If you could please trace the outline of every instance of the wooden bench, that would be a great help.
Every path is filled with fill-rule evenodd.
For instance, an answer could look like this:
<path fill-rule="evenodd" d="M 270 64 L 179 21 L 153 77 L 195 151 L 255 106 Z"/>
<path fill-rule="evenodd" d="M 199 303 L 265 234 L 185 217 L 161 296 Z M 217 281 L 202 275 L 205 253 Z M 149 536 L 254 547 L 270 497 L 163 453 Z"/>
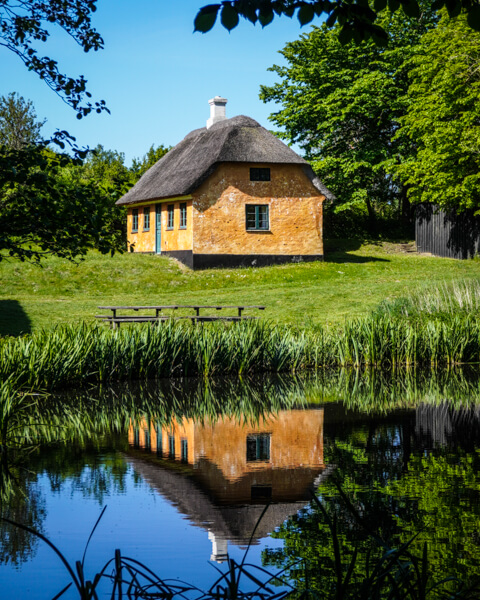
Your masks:
<path fill-rule="evenodd" d="M 109 322 L 110 326 L 114 328 L 118 327 L 123 323 L 128 323 L 145 322 L 156 323 L 168 320 L 174 320 L 189 319 L 194 323 L 200 322 L 225 321 L 236 321 L 252 319 L 256 319 L 259 317 L 242 314 L 245 309 L 252 309 L 265 310 L 266 306 L 252 305 L 162 305 L 160 306 L 98 306 L 99 309 L 112 311 L 112 315 L 96 315 L 97 319 Z M 237 316 L 226 315 L 224 316 L 210 315 L 200 315 L 201 309 L 207 309 L 219 311 L 224 309 L 237 310 Z M 162 314 L 162 311 L 176 311 L 180 309 L 195 310 L 195 315 L 183 315 L 177 316 Z M 124 310 L 136 312 L 150 310 L 155 311 L 155 315 L 133 315 L 117 314 L 117 311 L 126 311 Z"/>

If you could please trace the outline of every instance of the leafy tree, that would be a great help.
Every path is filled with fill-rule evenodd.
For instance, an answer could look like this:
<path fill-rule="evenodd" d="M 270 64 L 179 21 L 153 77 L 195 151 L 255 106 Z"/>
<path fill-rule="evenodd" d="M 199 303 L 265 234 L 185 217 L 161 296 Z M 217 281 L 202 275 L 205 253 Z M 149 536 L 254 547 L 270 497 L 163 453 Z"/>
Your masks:
<path fill-rule="evenodd" d="M 0 97 L 0 146 L 4 145 L 17 150 L 34 143 L 39 142 L 41 138 L 40 133 L 42 127 L 46 120 L 38 121 L 35 110 L 31 101 L 25 99 L 13 91 L 7 96 Z"/>
<path fill-rule="evenodd" d="M 395 171 L 408 189 L 409 198 L 414 202 L 431 202 L 446 208 L 480 210 L 480 158 L 479 151 L 480 129 L 480 34 L 469 29 L 465 15 L 450 20 L 445 13 L 436 30 L 426 34 L 410 61 L 410 86 L 407 97 L 408 111 L 400 120 L 402 127 L 396 139 L 416 146 L 416 152 L 403 158 Z"/>
<path fill-rule="evenodd" d="M 92 15 L 96 9 L 96 0 L 26 0 L 20 3 L 13 0 L 0 0 L 0 46 L 15 53 L 30 71 L 34 72 L 56 93 L 77 112 L 77 118 L 82 118 L 93 110 L 97 112 L 108 111 L 103 100 L 94 103 L 90 102 L 91 94 L 87 91 L 86 82 L 83 76 L 72 78 L 60 72 L 56 61 L 46 56 L 41 56 L 38 49 L 39 43 L 47 43 L 53 25 L 61 28 L 86 52 L 92 50 L 96 51 L 103 48 L 104 41 L 92 25 Z"/>
<path fill-rule="evenodd" d="M 281 82 L 270 86 L 262 86 L 260 96 L 264 102 L 273 101 L 283 106 L 269 118 L 284 130 L 283 138 L 300 145 L 320 177 L 338 198 L 337 210 L 350 209 L 362 213 L 367 210 L 372 230 L 378 213 L 389 214 L 393 209 L 408 214 L 403 191 L 393 176 L 392 164 L 397 156 L 408 154 L 413 150 L 405 139 L 394 138 L 399 125 L 399 120 L 407 111 L 406 93 L 408 86 L 407 72 L 404 66 L 405 58 L 412 54 L 421 37 L 436 22 L 435 14 L 425 6 L 422 19 L 406 19 L 397 13 L 386 16 L 382 22 L 392 41 L 388 48 L 382 48 L 372 42 L 362 42 L 357 46 L 340 44 L 337 34 L 338 27 L 330 31 L 326 24 L 301 36 L 299 40 L 287 44 L 281 53 L 287 61 L 287 66 L 282 67 L 275 65 L 270 69 L 280 77 Z"/>
<path fill-rule="evenodd" d="M 92 183 L 75 181 L 68 175 L 69 167 L 78 163 L 78 159 L 72 159 L 69 155 L 53 152 L 45 142 L 17 150 L 4 147 L 0 148 L 0 252 L 0 261 L 7 255 L 22 260 L 40 260 L 44 255 L 52 254 L 70 259 L 83 255 L 91 248 L 96 248 L 103 253 L 111 253 L 125 249 L 122 232 L 112 228 L 111 209 L 99 200 L 98 190 Z"/>
<path fill-rule="evenodd" d="M 383 22 L 377 23 L 377 19 L 388 5 L 389 12 L 397 12 L 401 8 L 405 16 L 417 19 L 422 16 L 422 0 L 376 0 L 372 3 L 365 0 L 223 0 L 222 2 L 207 5 L 201 8 L 195 19 L 195 31 L 208 32 L 214 26 L 219 12 L 222 25 L 229 31 L 237 26 L 241 17 L 254 24 L 258 22 L 264 27 L 272 22 L 275 15 L 291 17 L 296 14 L 301 25 L 309 23 L 315 18 L 324 17 L 329 28 L 337 24 L 340 43 L 345 44 L 352 40 L 357 43 L 370 39 L 380 45 L 385 45 L 391 35 Z M 480 6 L 477 0 L 435 0 L 428 3 L 434 11 L 445 7 L 451 17 L 458 16 L 462 9 L 466 12 L 468 25 L 480 32 Z"/>
<path fill-rule="evenodd" d="M 152 143 L 152 145 L 145 155 L 141 158 L 134 158 L 132 162 L 132 166 L 131 170 L 137 180 L 152 166 L 170 150 L 170 147 L 160 145 L 156 148 Z"/>

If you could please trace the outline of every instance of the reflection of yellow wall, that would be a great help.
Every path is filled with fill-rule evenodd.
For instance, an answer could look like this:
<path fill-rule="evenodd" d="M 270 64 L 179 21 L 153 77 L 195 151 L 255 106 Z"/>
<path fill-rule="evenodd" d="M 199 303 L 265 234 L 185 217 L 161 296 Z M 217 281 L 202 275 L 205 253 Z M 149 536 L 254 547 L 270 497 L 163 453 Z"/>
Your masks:
<path fill-rule="evenodd" d="M 188 463 L 194 465 L 204 458 L 211 461 L 221 470 L 225 478 L 233 480 L 249 471 L 286 467 L 315 466 L 323 465 L 323 410 L 294 410 L 282 411 L 265 421 L 262 417 L 256 425 L 240 424 L 234 418 L 227 418 L 212 424 L 195 424 L 192 418 L 180 423 L 174 421 L 170 427 L 161 429 L 161 449 L 164 456 L 168 457 L 169 447 L 169 436 L 173 436 L 175 443 L 175 460 L 181 460 L 181 441 L 186 439 L 188 446 Z M 270 461 L 246 462 L 246 439 L 249 434 L 271 433 Z M 139 427 L 139 446 L 145 449 L 145 430 L 148 429 L 150 437 L 150 448 L 153 453 L 157 451 L 158 433 L 153 425 L 148 426 L 145 420 Z M 134 444 L 134 429 L 130 425 L 129 434 L 129 443 Z"/>

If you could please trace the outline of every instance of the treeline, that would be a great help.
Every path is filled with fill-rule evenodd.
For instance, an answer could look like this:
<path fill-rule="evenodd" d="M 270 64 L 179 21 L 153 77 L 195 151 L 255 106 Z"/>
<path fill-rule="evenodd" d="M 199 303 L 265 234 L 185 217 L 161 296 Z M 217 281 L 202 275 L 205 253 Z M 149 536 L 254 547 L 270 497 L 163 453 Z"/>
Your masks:
<path fill-rule="evenodd" d="M 320 177 L 337 197 L 337 203 L 327 208 L 325 231 L 340 237 L 357 233 L 385 231 L 386 221 L 411 222 L 412 204 L 425 201 L 456 210 L 480 209 L 480 155 L 478 151 L 480 104 L 480 34 L 468 26 L 466 16 L 458 10 L 452 19 L 446 11 L 434 12 L 431 2 L 421 1 L 421 18 L 410 18 L 400 11 L 392 13 L 386 9 L 379 14 L 377 21 L 388 33 L 389 43 L 384 46 L 369 41 L 342 45 L 338 36 L 340 25 L 330 28 L 326 23 L 285 46 L 281 52 L 286 65 L 271 67 L 281 81 L 271 86 L 262 86 L 260 97 L 266 102 L 275 102 L 281 106 L 269 119 L 283 130 L 283 138 L 300 146 Z"/>
<path fill-rule="evenodd" d="M 66 132 L 58 132 L 49 140 L 42 139 L 41 131 L 44 121 L 38 120 L 32 103 L 13 92 L 0 98 L 0 261 L 6 256 L 27 260 L 39 260 L 48 253 L 71 259 L 84 255 L 89 249 L 94 248 L 104 253 L 126 250 L 126 211 L 114 203 L 140 178 L 142 174 L 169 150 L 163 146 L 152 146 L 143 157 L 134 159 L 131 167 L 126 167 L 124 154 L 114 150 L 108 150 L 100 145 L 89 151 L 77 147 L 74 139 Z"/>

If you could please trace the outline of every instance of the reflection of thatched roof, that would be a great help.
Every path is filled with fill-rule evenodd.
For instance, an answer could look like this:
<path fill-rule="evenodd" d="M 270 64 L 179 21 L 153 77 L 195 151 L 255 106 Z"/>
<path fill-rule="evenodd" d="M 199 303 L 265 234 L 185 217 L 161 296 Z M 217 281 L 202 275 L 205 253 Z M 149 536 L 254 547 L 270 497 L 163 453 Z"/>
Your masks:
<path fill-rule="evenodd" d="M 235 544 L 246 545 L 265 506 L 260 504 L 232 506 L 216 506 L 212 500 L 198 487 L 192 477 L 173 471 L 128 455 L 127 460 L 143 478 L 147 482 L 165 498 L 170 502 L 195 525 L 213 531 L 215 535 L 226 539 Z M 288 518 L 306 505 L 305 499 L 297 502 L 272 504 L 260 522 L 255 534 L 255 540 L 265 537 Z"/>
<path fill-rule="evenodd" d="M 305 173 L 320 193 L 333 200 L 333 195 L 315 175 L 309 164 L 281 141 L 251 118 L 242 115 L 213 124 L 209 129 L 205 128 L 194 130 L 147 171 L 136 184 L 123 197 L 118 200 L 116 204 L 128 204 L 148 200 L 188 195 L 198 188 L 215 170 L 219 163 L 228 162 L 254 163 L 293 164 L 301 165 Z"/>

